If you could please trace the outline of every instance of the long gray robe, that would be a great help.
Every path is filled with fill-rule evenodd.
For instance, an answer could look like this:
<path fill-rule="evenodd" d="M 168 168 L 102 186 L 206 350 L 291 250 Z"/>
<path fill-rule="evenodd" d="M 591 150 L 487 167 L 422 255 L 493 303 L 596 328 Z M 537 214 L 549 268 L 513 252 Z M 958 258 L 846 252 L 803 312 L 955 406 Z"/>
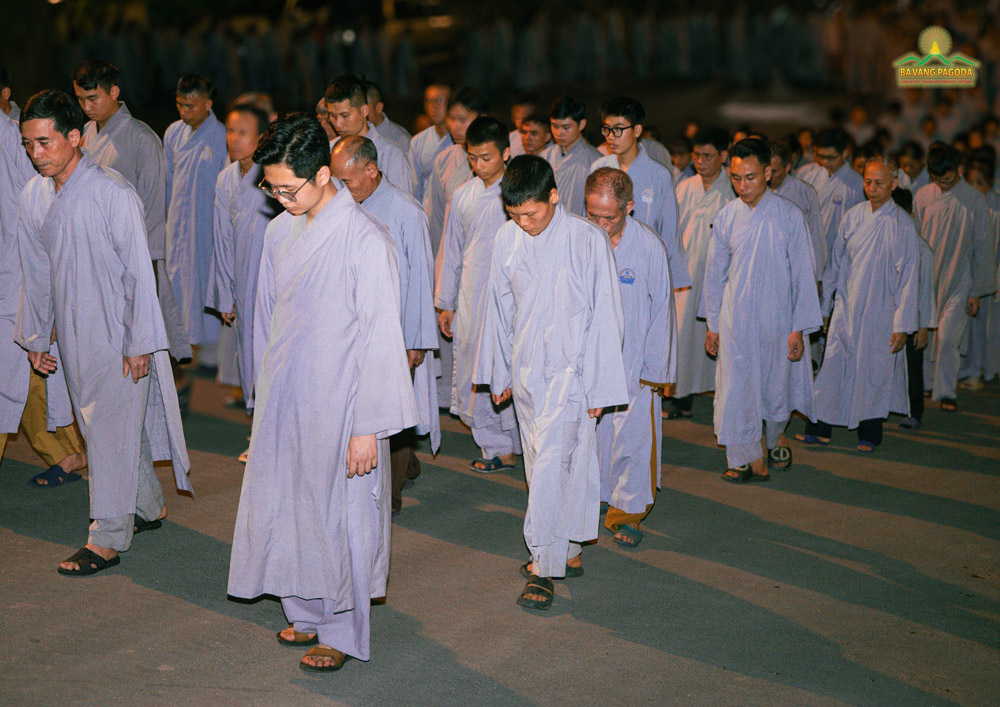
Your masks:
<path fill-rule="evenodd" d="M 788 339 L 791 332 L 802 331 L 804 338 L 822 324 L 805 221 L 800 208 L 767 189 L 754 209 L 739 199 L 731 201 L 715 218 L 704 287 L 703 304 L 709 330 L 720 335 L 714 407 L 714 428 L 720 445 L 752 444 L 761 441 L 762 420 L 784 422 L 795 409 L 814 420 L 813 378 L 808 354 L 795 363 L 788 359 Z"/>
<path fill-rule="evenodd" d="M 541 156 L 549 162 L 553 169 L 561 203 L 572 213 L 582 217 L 586 217 L 586 209 L 584 192 L 586 180 L 592 163 L 601 157 L 599 152 L 581 137 L 577 141 L 568 152 L 564 152 L 562 147 L 557 144 L 553 144 L 543 150 Z"/>
<path fill-rule="evenodd" d="M 90 121 L 85 125 L 82 142 L 83 149 L 98 165 L 113 169 L 124 177 L 136 190 L 142 203 L 149 253 L 157 268 L 156 278 L 161 309 L 170 344 L 170 354 L 177 359 L 190 358 L 192 354 L 185 323 L 166 270 L 166 162 L 162 142 L 149 126 L 133 117 L 124 103 L 120 103 L 119 108 L 99 132 L 95 121 Z"/>
<path fill-rule="evenodd" d="M 386 229 L 357 206 L 347 189 L 341 189 L 307 226 L 305 216 L 279 215 L 268 228 L 261 260 L 254 327 L 257 380 L 253 432 L 234 534 L 228 589 L 232 596 L 251 598 L 266 593 L 281 597 L 324 598 L 335 601 L 339 612 L 355 608 L 351 555 L 367 551 L 372 596 L 384 596 L 388 568 L 390 524 L 389 436 L 417 423 L 418 417 L 401 331 L 396 246 Z M 378 467 L 368 474 L 347 479 L 347 449 L 350 437 L 373 434 L 378 438 Z M 351 484 L 366 487 L 369 503 L 346 503 Z"/>
<path fill-rule="evenodd" d="M 414 170 L 415 183 L 413 195 L 421 204 L 430 217 L 430 201 L 429 180 L 433 171 L 436 157 L 445 149 L 454 144 L 448 131 L 443 137 L 438 136 L 435 126 L 430 126 L 412 138 L 409 149 L 409 158 Z"/>
<path fill-rule="evenodd" d="M 939 320 L 937 331 L 933 332 L 925 352 L 925 361 L 935 365 L 925 367 L 925 378 L 933 380 L 933 399 L 954 398 L 959 364 L 959 350 L 969 319 L 965 312 L 968 297 L 981 297 L 996 291 L 996 270 L 995 253 L 992 247 L 990 217 L 984 196 L 961 180 L 945 192 L 934 182 L 922 188 L 914 198 L 914 217 L 919 233 L 929 244 L 934 254 L 933 274 Z"/>
<path fill-rule="evenodd" d="M 821 281 L 828 256 L 828 249 L 825 232 L 822 225 L 821 214 L 818 197 L 815 189 L 812 185 L 789 173 L 775 192 L 779 195 L 791 201 L 803 211 L 812 246 L 814 261 L 814 275 L 817 282 Z"/>
<path fill-rule="evenodd" d="M 840 221 L 846 211 L 855 205 L 865 201 L 862 178 L 847 161 L 832 176 L 825 168 L 814 162 L 797 171 L 795 175 L 815 189 L 819 200 L 820 216 L 820 223 L 825 243 L 823 267 L 836 237 Z"/>
<path fill-rule="evenodd" d="M 401 321 L 404 343 L 406 350 L 423 350 L 428 352 L 424 360 L 413 372 L 413 386 L 420 418 L 416 434 L 430 434 L 432 452 L 436 453 L 440 445 L 440 417 L 432 352 L 438 348 L 438 330 L 433 298 L 433 258 L 430 245 L 427 217 L 416 200 L 383 178 L 377 188 L 362 204 L 363 209 L 387 227 L 396 245 L 399 267 L 401 311 Z"/>
<path fill-rule="evenodd" d="M 20 132 L 16 123 L 6 115 L 0 115 L 0 434 L 17 432 L 28 396 L 31 368 L 24 350 L 14 342 L 14 337 L 22 276 L 17 241 L 17 226 L 20 195 L 26 183 L 35 175 L 35 171 L 22 146 Z M 61 363 L 55 373 L 46 376 L 47 427 L 52 432 L 56 427 L 70 425 L 73 419 Z M 58 357 L 57 346 L 53 344 L 52 355 Z"/>
<path fill-rule="evenodd" d="M 235 312 L 236 316 L 233 326 L 237 341 L 237 360 L 240 384 L 248 410 L 252 410 L 254 406 L 255 359 L 253 353 L 253 327 L 258 275 L 265 231 L 275 214 L 281 210 L 280 205 L 256 187 L 262 177 L 262 169 L 256 164 L 245 175 L 241 174 L 239 163 L 232 163 L 218 175 L 215 188 L 213 259 L 209 282 L 206 305 L 221 313 Z"/>
<path fill-rule="evenodd" d="M 884 419 L 892 412 L 910 416 L 905 350 L 892 354 L 889 342 L 891 334 L 915 332 L 918 327 L 919 280 L 913 274 L 919 271 L 918 237 L 911 217 L 891 201 L 872 212 L 870 201 L 852 207 L 844 216 L 824 274 L 822 310 L 827 317 L 832 311 L 823 363 L 814 381 L 816 418 L 826 423 L 855 429 L 862 420 Z"/>
<path fill-rule="evenodd" d="M 440 309 L 455 311 L 452 328 L 454 364 L 452 380 L 451 411 L 472 428 L 500 425 L 503 430 L 512 431 L 516 429 L 516 421 L 512 405 L 506 404 L 497 411 L 486 389 L 476 390 L 473 377 L 487 310 L 491 263 L 498 230 L 508 219 L 501 197 L 501 179 L 487 188 L 479 177 L 474 177 L 457 190 L 450 206 L 442 249 L 442 266 L 436 289 L 435 305 Z"/>
<path fill-rule="evenodd" d="M 115 171 L 97 166 L 86 153 L 58 193 L 51 178 L 35 177 L 25 187 L 21 195 L 18 240 L 24 276 L 18 317 L 17 342 L 28 351 L 48 352 L 54 323 L 63 356 L 61 360 L 77 421 L 86 441 L 90 474 L 91 518 L 113 518 L 135 513 L 141 436 L 144 428 L 155 461 L 172 459 L 176 484 L 180 490 L 192 490 L 187 475 L 189 464 L 167 350 L 167 338 L 157 300 L 142 215 L 142 204 L 134 189 Z M 139 394 L 143 388 L 122 375 L 122 357 L 151 354 L 149 399 Z"/>
<path fill-rule="evenodd" d="M 991 379 L 1000 369 L 1000 311 L 997 307 L 997 286 L 1000 282 L 1000 273 L 998 271 L 993 293 L 980 298 L 980 308 L 976 317 L 972 318 L 968 330 L 968 342 L 964 349 L 960 378 L 982 375 L 985 380 Z M 989 191 L 984 196 L 989 212 L 990 222 L 988 247 L 996 254 L 1000 243 L 1000 195 L 995 191 Z"/>
<path fill-rule="evenodd" d="M 671 174 L 668 169 L 651 158 L 642 144 L 639 144 L 639 154 L 631 165 L 625 170 L 633 182 L 635 207 L 632 216 L 648 225 L 661 236 L 666 246 L 670 262 L 671 276 L 675 288 L 685 288 L 691 285 L 689 271 L 679 237 L 677 219 L 677 202 Z M 610 154 L 597 160 L 591 165 L 590 173 L 602 167 L 622 169 L 617 155 Z"/>
<path fill-rule="evenodd" d="M 532 238 L 511 221 L 498 230 L 492 256 L 488 310 L 474 382 L 489 385 L 496 395 L 511 387 L 518 418 L 529 490 L 524 539 L 534 557 L 558 538 L 580 542 L 597 536 L 599 516 L 600 469 L 596 446 L 596 421 L 588 416 L 588 409 L 625 405 L 630 401 L 622 357 L 623 314 L 614 256 L 605 232 L 559 207 L 545 231 Z M 564 576 L 566 557 L 547 557 L 537 571 L 540 576 Z"/>
<path fill-rule="evenodd" d="M 623 358 L 629 396 L 628 408 L 605 412 L 598 422 L 597 435 L 601 474 L 601 500 L 626 513 L 641 513 L 654 502 L 650 480 L 652 463 L 658 487 L 660 478 L 662 438 L 658 400 L 649 384 L 667 384 L 676 381 L 677 361 L 677 331 L 673 292 L 666 249 L 658 235 L 640 222 L 628 216 L 622 238 L 614 251 L 624 318 Z"/>
<path fill-rule="evenodd" d="M 721 171 L 706 192 L 702 177 L 697 174 L 682 181 L 677 190 L 679 209 L 679 229 L 682 245 L 689 270 L 691 287 L 675 294 L 678 335 L 678 357 L 675 396 L 682 397 L 715 389 L 716 363 L 707 353 L 704 344 L 708 328 L 703 318 L 697 318 L 701 301 L 709 246 L 712 239 L 712 221 L 720 209 L 736 197 L 727 174 Z"/>
<path fill-rule="evenodd" d="M 196 131 L 182 121 L 176 121 L 168 127 L 164 137 L 164 151 L 166 162 L 167 215 L 166 266 L 175 297 L 181 309 L 190 343 L 195 344 L 213 343 L 218 340 L 220 324 L 218 318 L 204 312 L 213 254 L 215 187 L 219 174 L 228 164 L 225 126 L 211 113 Z"/>
<path fill-rule="evenodd" d="M 377 153 L 377 166 L 386 178 L 405 193 L 412 195 L 414 188 L 415 177 L 406 152 L 382 135 L 372 123 L 368 122 L 366 136 L 375 145 Z M 331 151 L 341 138 L 337 137 L 330 144 Z"/>

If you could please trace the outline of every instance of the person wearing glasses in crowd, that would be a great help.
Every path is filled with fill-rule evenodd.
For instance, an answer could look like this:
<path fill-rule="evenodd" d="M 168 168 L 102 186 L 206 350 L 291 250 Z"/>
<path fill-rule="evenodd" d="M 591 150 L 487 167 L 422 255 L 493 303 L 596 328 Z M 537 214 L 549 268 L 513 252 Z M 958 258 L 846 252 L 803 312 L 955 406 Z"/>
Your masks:
<path fill-rule="evenodd" d="M 401 326 L 396 244 L 385 226 L 363 211 L 346 188 L 338 190 L 331 177 L 329 143 L 314 115 L 292 114 L 271 124 L 254 152 L 254 161 L 264 169 L 262 187 L 286 209 L 268 225 L 262 254 L 254 326 L 256 369 L 256 404 L 251 445 L 234 532 L 228 590 L 235 597 L 278 596 L 290 625 L 276 636 L 283 645 L 311 647 L 299 664 L 304 671 L 338 671 L 349 657 L 369 660 L 371 598 L 384 596 L 388 571 L 390 530 L 389 437 L 419 422 Z"/>
<path fill-rule="evenodd" d="M 601 107 L 602 126 L 601 130 L 612 153 L 597 160 L 590 166 L 591 173 L 602 167 L 620 169 L 628 174 L 633 183 L 635 204 L 633 216 L 656 231 L 664 241 L 669 256 L 671 277 L 675 290 L 691 286 L 691 280 L 686 260 L 677 234 L 677 204 L 672 177 L 668 169 L 651 158 L 640 143 L 645 115 L 644 106 L 637 100 L 627 97 L 617 97 L 606 100 Z"/>

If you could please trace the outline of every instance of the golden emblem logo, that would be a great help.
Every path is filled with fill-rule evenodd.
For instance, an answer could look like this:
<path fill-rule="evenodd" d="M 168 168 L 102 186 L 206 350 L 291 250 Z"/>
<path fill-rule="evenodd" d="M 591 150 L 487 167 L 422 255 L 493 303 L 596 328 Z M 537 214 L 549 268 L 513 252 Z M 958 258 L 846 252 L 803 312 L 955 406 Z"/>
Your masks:
<path fill-rule="evenodd" d="M 950 54 L 953 44 L 951 35 L 945 28 L 938 26 L 931 26 L 924 29 L 918 37 L 918 48 L 921 54 L 911 53 L 898 57 L 893 63 L 897 85 L 906 88 L 974 88 L 977 83 L 980 62 L 961 53 Z"/>

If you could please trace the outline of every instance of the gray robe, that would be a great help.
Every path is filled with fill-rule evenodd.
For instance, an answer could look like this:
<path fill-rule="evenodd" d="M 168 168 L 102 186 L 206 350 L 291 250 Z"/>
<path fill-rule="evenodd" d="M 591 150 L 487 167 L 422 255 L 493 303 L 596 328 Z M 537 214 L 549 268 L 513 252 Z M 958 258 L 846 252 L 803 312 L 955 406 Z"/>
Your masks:
<path fill-rule="evenodd" d="M 412 137 L 402 126 L 390 120 L 387 114 L 383 113 L 383 122 L 376 127 L 380 135 L 392 143 L 402 151 L 404 155 L 408 154 L 410 144 Z"/>
<path fill-rule="evenodd" d="M 562 147 L 557 144 L 549 145 L 541 154 L 552 166 L 561 203 L 572 213 L 586 218 L 586 209 L 584 191 L 586 179 L 590 171 L 590 165 L 601 157 L 600 153 L 581 137 L 571 148 L 569 152 L 564 152 Z"/>
<path fill-rule="evenodd" d="M 629 398 L 622 355 L 623 312 L 614 256 L 605 232 L 559 206 L 547 228 L 534 238 L 509 221 L 498 230 L 492 256 L 488 308 L 474 382 L 489 385 L 496 395 L 511 387 L 518 418 L 529 490 L 524 539 L 534 557 L 557 538 L 578 542 L 596 537 L 599 517 L 600 469 L 596 445 L 596 421 L 588 416 L 588 409 L 627 405 Z M 566 557 L 552 559 L 557 565 L 538 568 L 539 576 L 564 576 Z"/>
<path fill-rule="evenodd" d="M 841 219 L 846 211 L 855 205 L 865 201 L 862 178 L 847 161 L 832 176 L 825 168 L 814 162 L 797 171 L 795 176 L 809 184 L 815 189 L 818 196 L 821 220 L 820 224 L 826 245 L 824 263 L 832 247 Z"/>
<path fill-rule="evenodd" d="M 414 170 L 415 183 L 413 196 L 421 203 L 430 218 L 430 199 L 429 180 L 433 171 L 436 157 L 445 149 L 454 144 L 449 133 L 445 133 L 444 137 L 439 137 L 435 127 L 431 126 L 412 138 L 409 148 L 409 158 Z"/>
<path fill-rule="evenodd" d="M 814 261 L 814 275 L 817 282 L 821 281 L 828 256 L 828 249 L 825 232 L 822 225 L 818 196 L 812 185 L 789 173 L 781 184 L 774 192 L 791 201 L 803 211 L 812 246 Z"/>
<path fill-rule="evenodd" d="M 187 475 L 189 464 L 168 355 L 166 334 L 157 300 L 142 215 L 142 205 L 134 189 L 115 171 L 97 166 L 86 153 L 64 186 L 56 193 L 52 178 L 34 177 L 21 192 L 18 240 L 24 277 L 18 316 L 17 342 L 29 351 L 48 352 L 54 323 L 63 357 L 62 364 L 78 424 L 86 441 L 90 474 L 91 518 L 111 518 L 135 513 L 141 434 L 145 428 L 154 460 L 172 459 L 176 484 L 180 490 L 192 490 Z M 151 354 L 149 399 L 139 394 L 142 389 L 122 374 L 122 357 Z"/>
<path fill-rule="evenodd" d="M 891 333 L 911 333 L 918 328 L 918 279 L 912 276 L 919 268 L 918 237 L 911 217 L 891 201 L 872 212 L 870 201 L 857 205 L 845 214 L 824 274 L 822 312 L 829 317 L 832 312 L 823 362 L 814 382 L 817 418 L 825 423 L 855 428 L 863 420 L 886 418 L 892 412 L 909 416 L 909 404 L 905 350 L 892 354 L 889 343 Z"/>
<path fill-rule="evenodd" d="M 254 327 L 254 355 L 257 360 L 256 405 L 249 458 L 244 477 L 233 542 L 228 591 L 233 596 L 251 598 L 266 593 L 281 597 L 324 598 L 335 601 L 339 612 L 354 608 L 352 554 L 366 551 L 372 597 L 384 595 L 388 570 L 390 523 L 389 436 L 419 422 L 401 330 L 396 246 L 387 230 L 357 206 L 347 189 L 341 189 L 308 226 L 305 217 L 282 213 L 268 227 L 261 259 Z M 350 437 L 373 434 L 378 438 L 378 466 L 365 476 L 347 477 L 346 458 Z M 365 487 L 368 503 L 347 504 L 349 485 Z"/>

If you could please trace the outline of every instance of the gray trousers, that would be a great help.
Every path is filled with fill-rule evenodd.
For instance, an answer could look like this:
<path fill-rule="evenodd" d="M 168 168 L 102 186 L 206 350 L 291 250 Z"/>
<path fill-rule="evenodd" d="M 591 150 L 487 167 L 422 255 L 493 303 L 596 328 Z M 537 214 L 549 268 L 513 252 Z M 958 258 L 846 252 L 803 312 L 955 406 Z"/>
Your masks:
<path fill-rule="evenodd" d="M 727 464 L 729 468 L 738 468 L 763 457 L 760 440 L 753 443 L 726 445 Z M 774 449 L 778 442 L 788 423 L 788 419 L 781 421 L 764 420 L 764 429 L 768 450 Z"/>

